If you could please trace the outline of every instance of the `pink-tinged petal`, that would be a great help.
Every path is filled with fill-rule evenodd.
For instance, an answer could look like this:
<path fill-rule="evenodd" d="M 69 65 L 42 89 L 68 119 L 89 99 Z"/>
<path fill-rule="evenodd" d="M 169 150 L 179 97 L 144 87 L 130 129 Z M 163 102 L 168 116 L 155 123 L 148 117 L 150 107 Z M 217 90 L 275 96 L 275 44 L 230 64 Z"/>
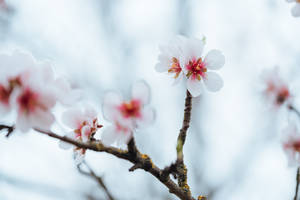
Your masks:
<path fill-rule="evenodd" d="M 55 83 L 56 91 L 55 89 L 57 99 L 63 104 L 66 105 L 71 105 L 75 103 L 80 99 L 82 95 L 82 91 L 79 89 L 73 89 L 68 81 L 64 78 L 60 77 L 61 78 L 56 79 L 54 85 Z"/>
<path fill-rule="evenodd" d="M 122 97 L 119 93 L 113 92 L 109 92 L 107 93 L 106 93 L 103 100 L 102 109 L 104 118 L 110 121 L 112 121 L 117 117 L 119 113 L 117 107 L 121 105 L 122 103 Z"/>
<path fill-rule="evenodd" d="M 79 165 L 80 164 L 84 161 L 85 155 L 82 151 L 82 149 L 81 149 L 74 151 L 74 157 L 75 165 Z"/>
<path fill-rule="evenodd" d="M 106 128 L 105 128 L 102 134 L 101 139 L 104 145 L 109 146 L 114 143 L 117 139 L 118 135 L 115 127 L 114 126 L 110 126 Z"/>
<path fill-rule="evenodd" d="M 168 64 L 165 64 L 160 62 L 155 65 L 155 70 L 158 72 L 167 72 L 169 68 Z"/>
<path fill-rule="evenodd" d="M 189 78 L 187 81 L 187 88 L 189 92 L 190 92 L 193 97 L 196 97 L 202 94 L 203 90 L 203 86 L 201 82 L 196 79 L 192 80 L 194 79 Z"/>
<path fill-rule="evenodd" d="M 297 17 L 299 17 L 300 15 L 300 3 L 296 3 L 296 4 L 291 10 L 292 16 Z"/>
<path fill-rule="evenodd" d="M 117 145 L 121 146 L 120 145 L 128 144 L 131 138 L 133 137 L 132 132 L 128 131 L 123 132 L 119 133 L 117 140 Z"/>
<path fill-rule="evenodd" d="M 136 99 L 142 102 L 143 105 L 145 105 L 149 103 L 150 99 L 150 88 L 148 84 L 144 81 L 142 80 L 135 83 L 132 88 L 132 99 Z"/>
<path fill-rule="evenodd" d="M 222 79 L 217 73 L 213 72 L 207 72 L 206 75 L 205 79 L 204 77 L 204 82 L 206 86 L 207 89 L 212 92 L 216 92 L 220 90 L 223 86 L 224 84 Z"/>
<path fill-rule="evenodd" d="M 221 51 L 217 50 L 213 50 L 209 51 L 204 60 L 205 66 L 209 69 L 213 70 L 217 70 L 223 67 L 225 63 L 225 58 Z"/>
<path fill-rule="evenodd" d="M 81 137 L 83 142 L 87 142 L 89 139 L 91 135 L 91 127 L 87 125 L 83 127 L 82 126 L 81 133 Z"/>
<path fill-rule="evenodd" d="M 54 123 L 55 119 L 54 115 L 49 111 L 45 111 L 41 109 L 36 109 L 36 111 L 35 112 L 30 114 L 31 127 L 32 126 L 34 128 L 39 128 L 45 130 L 50 130 L 51 125 Z"/>
<path fill-rule="evenodd" d="M 16 128 L 23 132 L 24 132 L 24 133 L 29 131 L 31 127 L 27 116 L 24 114 L 20 113 L 17 118 L 16 123 Z"/>
<path fill-rule="evenodd" d="M 155 118 L 155 113 L 153 108 L 149 106 L 145 107 L 142 111 L 142 114 L 141 118 L 137 121 L 138 128 L 146 127 L 152 124 Z"/>
<path fill-rule="evenodd" d="M 185 44 L 183 48 L 184 56 L 187 60 L 186 61 L 191 59 L 194 58 L 198 58 L 202 56 L 202 54 L 204 46 L 204 42 L 201 40 L 193 38 L 189 38 L 191 39 L 186 39 Z"/>
<path fill-rule="evenodd" d="M 83 114 L 81 110 L 81 109 L 76 108 L 72 108 L 63 113 L 62 118 L 62 122 L 70 128 L 73 129 L 77 129 L 82 124 L 84 120 L 83 118 Z"/>
<path fill-rule="evenodd" d="M 88 119 L 93 120 L 96 118 L 97 118 L 97 113 L 95 109 L 90 105 L 86 105 L 85 107 L 84 114 Z"/>

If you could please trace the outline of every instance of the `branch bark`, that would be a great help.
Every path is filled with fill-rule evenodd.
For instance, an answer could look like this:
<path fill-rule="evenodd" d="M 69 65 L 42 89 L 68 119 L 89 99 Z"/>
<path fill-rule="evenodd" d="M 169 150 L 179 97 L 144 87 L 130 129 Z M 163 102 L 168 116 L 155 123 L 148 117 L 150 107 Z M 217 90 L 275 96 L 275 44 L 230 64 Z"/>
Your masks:
<path fill-rule="evenodd" d="M 177 148 L 176 146 L 177 152 L 177 158 L 176 163 L 177 167 L 176 172 L 178 176 L 178 185 L 185 191 L 187 195 L 191 195 L 190 189 L 187 183 L 187 169 L 184 163 L 183 147 L 185 143 L 187 132 L 190 125 L 191 116 L 192 104 L 192 96 L 188 90 L 186 92 L 185 106 L 184 113 L 184 117 L 182 125 L 177 141 Z"/>
<path fill-rule="evenodd" d="M 105 152 L 109 154 L 113 155 L 121 159 L 126 160 L 134 164 L 134 166 L 138 166 L 136 169 L 140 168 L 148 172 L 158 179 L 158 180 L 168 188 L 170 193 L 171 193 L 183 200 L 196 200 L 182 188 L 178 186 L 175 182 L 171 180 L 170 176 L 162 176 L 163 170 L 157 167 L 152 161 L 149 156 L 145 154 L 141 154 L 136 147 L 134 139 L 131 139 L 128 145 L 128 150 L 123 150 L 118 148 L 105 146 L 101 141 L 97 140 L 92 141 L 85 143 L 78 141 L 72 139 L 65 136 L 61 136 L 57 134 L 50 131 L 47 131 L 35 128 L 34 130 L 42 134 L 46 135 L 50 137 L 55 138 L 67 143 L 75 145 L 77 147 L 98 152 Z"/>
<path fill-rule="evenodd" d="M 96 180 L 98 184 L 99 184 L 102 189 L 103 187 L 103 189 L 109 200 L 114 200 L 113 196 L 112 195 L 107 188 L 101 177 L 96 175 L 95 173 L 88 164 L 84 161 L 83 164 L 88 168 L 89 172 L 87 172 L 81 169 L 80 165 L 77 166 L 78 171 L 82 174 L 86 176 L 88 176 Z"/>
<path fill-rule="evenodd" d="M 299 166 L 297 170 L 296 181 L 296 186 L 294 200 L 297 200 L 298 198 L 299 183 L 300 181 L 300 170 Z"/>

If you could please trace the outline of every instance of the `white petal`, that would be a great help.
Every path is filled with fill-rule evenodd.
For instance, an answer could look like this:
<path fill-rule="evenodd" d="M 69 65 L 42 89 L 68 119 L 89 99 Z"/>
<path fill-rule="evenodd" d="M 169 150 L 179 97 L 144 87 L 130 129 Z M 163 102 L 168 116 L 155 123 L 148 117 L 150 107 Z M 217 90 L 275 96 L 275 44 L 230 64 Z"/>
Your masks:
<path fill-rule="evenodd" d="M 292 15 L 295 17 L 299 17 L 300 15 L 300 3 L 296 3 L 296 4 L 291 10 Z"/>
<path fill-rule="evenodd" d="M 104 145 L 109 146 L 115 142 L 118 136 L 116 132 L 116 130 L 114 126 L 110 126 L 106 128 L 105 128 L 102 134 L 101 139 Z"/>
<path fill-rule="evenodd" d="M 204 77 L 204 82 L 206 86 L 206 87 L 209 91 L 214 92 L 219 91 L 223 86 L 223 81 L 222 79 L 217 73 L 213 72 L 207 72 L 206 75 L 205 79 Z"/>
<path fill-rule="evenodd" d="M 118 135 L 117 139 L 117 143 L 120 147 L 120 145 L 128 144 L 133 135 L 132 136 L 132 132 L 128 131 L 124 132 L 119 132 Z"/>
<path fill-rule="evenodd" d="M 188 60 L 192 58 L 197 58 L 201 57 L 204 46 L 204 42 L 201 40 L 194 38 L 189 38 L 191 39 L 187 39 L 183 48 L 184 55 Z"/>
<path fill-rule="evenodd" d="M 196 79 L 192 80 L 190 77 L 187 81 L 187 88 L 189 92 L 190 92 L 193 97 L 196 97 L 200 95 L 203 91 L 203 86 L 201 82 Z"/>
<path fill-rule="evenodd" d="M 113 92 L 109 92 L 104 95 L 104 97 L 102 107 L 103 114 L 104 118 L 110 121 L 113 121 L 118 114 L 119 114 L 117 108 L 118 106 L 122 104 L 122 97 L 119 93 Z"/>
<path fill-rule="evenodd" d="M 73 129 L 77 129 L 79 125 L 80 126 L 83 121 L 82 117 L 83 115 L 82 111 L 80 109 L 76 108 L 71 108 L 62 114 L 62 122 L 70 128 Z"/>
<path fill-rule="evenodd" d="M 71 105 L 78 101 L 82 95 L 82 91 L 79 89 L 73 89 L 68 81 L 64 78 L 61 77 L 55 80 L 56 92 L 56 96 L 59 102 L 60 101 L 62 104 L 67 105 Z"/>
<path fill-rule="evenodd" d="M 144 81 L 142 80 L 135 83 L 132 88 L 132 98 L 140 100 L 143 104 L 144 105 L 148 104 L 150 100 L 150 88 L 148 84 Z"/>
<path fill-rule="evenodd" d="M 153 122 L 155 118 L 155 114 L 154 109 L 149 106 L 148 106 L 144 108 L 143 107 L 142 113 L 141 120 L 140 118 L 137 122 L 138 124 L 138 128 L 145 127 L 149 126 Z"/>
<path fill-rule="evenodd" d="M 36 109 L 35 112 L 30 115 L 30 120 L 34 128 L 40 128 L 44 130 L 50 130 L 51 125 L 54 123 L 55 119 L 54 115 L 49 111 L 45 111 L 41 109 Z"/>
<path fill-rule="evenodd" d="M 213 50 L 209 51 L 204 60 L 204 64 L 205 63 L 207 68 L 212 70 L 216 70 L 219 69 L 224 66 L 225 62 L 225 58 L 221 51 L 217 50 Z"/>
<path fill-rule="evenodd" d="M 19 113 L 19 114 L 16 121 L 16 128 L 22 131 L 23 132 L 28 132 L 31 127 L 31 125 L 28 120 L 28 117 L 24 114 Z"/>
<path fill-rule="evenodd" d="M 97 111 L 90 105 L 86 105 L 85 108 L 84 115 L 88 118 L 92 120 L 95 120 L 93 119 L 97 118 Z"/>
<path fill-rule="evenodd" d="M 87 142 L 89 139 L 91 132 L 91 127 L 86 125 L 87 126 L 82 127 L 81 132 L 81 137 L 83 142 Z"/>

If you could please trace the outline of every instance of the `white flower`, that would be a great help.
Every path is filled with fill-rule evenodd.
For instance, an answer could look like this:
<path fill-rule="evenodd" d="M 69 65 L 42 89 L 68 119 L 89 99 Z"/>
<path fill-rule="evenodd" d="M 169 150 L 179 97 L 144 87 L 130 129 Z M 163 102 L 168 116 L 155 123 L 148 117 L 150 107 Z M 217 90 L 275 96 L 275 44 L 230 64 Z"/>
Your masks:
<path fill-rule="evenodd" d="M 65 136 L 75 140 L 82 142 L 86 142 L 90 140 L 91 140 L 94 135 L 102 125 L 98 124 L 98 120 L 97 113 L 92 107 L 88 106 L 86 106 L 86 107 L 82 109 L 76 108 L 72 108 L 63 113 L 62 118 L 63 123 L 71 129 L 71 131 Z M 74 157 L 77 164 L 79 164 L 83 159 L 85 153 L 85 149 L 74 147 Z M 63 149 L 68 149 L 72 147 L 72 145 L 71 144 L 60 141 L 59 146 Z"/>
<path fill-rule="evenodd" d="M 278 107 L 282 105 L 287 102 L 291 101 L 292 96 L 291 95 L 288 85 L 279 74 L 279 70 L 277 66 L 273 69 L 264 71 L 262 75 L 264 88 L 263 89 L 263 96 L 274 105 Z"/>
<path fill-rule="evenodd" d="M 47 89 L 47 86 L 42 87 L 40 83 L 33 83 L 31 84 L 27 83 L 26 86 L 21 86 L 23 88 L 16 90 L 13 100 L 12 98 L 13 103 L 12 104 L 17 107 L 17 115 L 18 113 L 16 124 L 16 128 L 20 129 L 21 131 L 26 132 L 31 128 L 39 128 L 49 130 L 55 119 L 52 113 L 52 108 L 56 105 L 56 100 L 52 91 Z"/>
<path fill-rule="evenodd" d="M 222 53 L 218 50 L 213 50 L 209 51 L 205 57 L 202 57 L 202 53 L 204 46 L 204 41 L 196 39 L 183 37 L 184 36 L 179 36 L 176 38 L 167 45 L 160 48 L 161 52 L 159 56 L 159 61 L 155 68 L 159 72 L 175 73 L 175 79 L 181 76 L 181 74 L 185 77 L 187 89 L 191 93 L 193 97 L 199 96 L 203 91 L 203 83 L 209 91 L 214 92 L 219 91 L 223 86 L 223 81 L 221 77 L 216 73 L 208 70 L 217 70 L 221 68 L 225 63 L 225 58 Z"/>
<path fill-rule="evenodd" d="M 122 97 L 119 93 L 115 92 L 108 92 L 105 96 L 103 102 L 103 114 L 105 118 L 113 124 L 104 130 L 102 137 L 104 144 L 109 145 L 115 142 L 118 142 L 118 144 L 124 144 L 128 143 L 132 136 L 133 132 L 136 128 L 140 128 L 148 126 L 154 119 L 154 111 L 151 107 L 147 106 L 150 100 L 150 87 L 143 81 L 139 81 L 134 84 L 132 88 L 131 99 L 125 102 Z"/>
<path fill-rule="evenodd" d="M 283 146 L 284 152 L 286 153 L 288 160 L 289 167 L 290 166 L 295 166 L 299 167 L 300 165 L 300 134 L 299 129 L 295 123 L 296 122 L 289 122 L 289 124 L 283 132 L 282 144 Z"/>
<path fill-rule="evenodd" d="M 292 7 L 291 12 L 292 16 L 297 17 L 299 17 L 300 15 L 300 0 L 285 0 L 290 3 L 291 2 L 295 2 L 295 4 L 293 8 Z"/>
<path fill-rule="evenodd" d="M 0 54 L 0 109 L 1 115 L 7 113 L 12 109 L 16 109 L 17 113 L 16 128 L 20 129 L 21 131 L 26 132 L 31 128 L 39 128 L 49 130 L 54 121 L 54 116 L 52 113 L 52 109 L 58 101 L 63 102 L 70 102 L 68 98 L 76 99 L 73 90 L 68 86 L 66 82 L 61 80 L 60 78 L 56 78 L 51 66 L 46 62 L 37 62 L 31 54 L 18 51 L 14 51 L 11 55 L 7 54 Z"/>

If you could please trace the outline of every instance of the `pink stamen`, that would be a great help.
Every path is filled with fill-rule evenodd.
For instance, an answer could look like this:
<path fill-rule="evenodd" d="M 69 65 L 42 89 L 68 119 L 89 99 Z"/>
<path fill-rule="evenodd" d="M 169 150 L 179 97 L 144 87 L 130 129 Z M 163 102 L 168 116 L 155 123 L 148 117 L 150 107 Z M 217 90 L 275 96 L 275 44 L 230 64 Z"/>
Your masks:
<path fill-rule="evenodd" d="M 125 102 L 118 107 L 123 116 L 123 117 L 128 118 L 140 118 L 141 116 L 141 102 L 138 100 L 132 100 L 128 102 Z"/>
<path fill-rule="evenodd" d="M 197 59 L 197 61 L 194 57 L 186 66 L 187 71 L 188 69 L 187 77 L 190 78 L 190 76 L 192 80 L 194 80 L 196 79 L 200 81 L 202 76 L 203 78 L 205 77 L 205 73 L 207 70 L 207 69 L 204 62 L 203 63 L 202 58 Z"/>

